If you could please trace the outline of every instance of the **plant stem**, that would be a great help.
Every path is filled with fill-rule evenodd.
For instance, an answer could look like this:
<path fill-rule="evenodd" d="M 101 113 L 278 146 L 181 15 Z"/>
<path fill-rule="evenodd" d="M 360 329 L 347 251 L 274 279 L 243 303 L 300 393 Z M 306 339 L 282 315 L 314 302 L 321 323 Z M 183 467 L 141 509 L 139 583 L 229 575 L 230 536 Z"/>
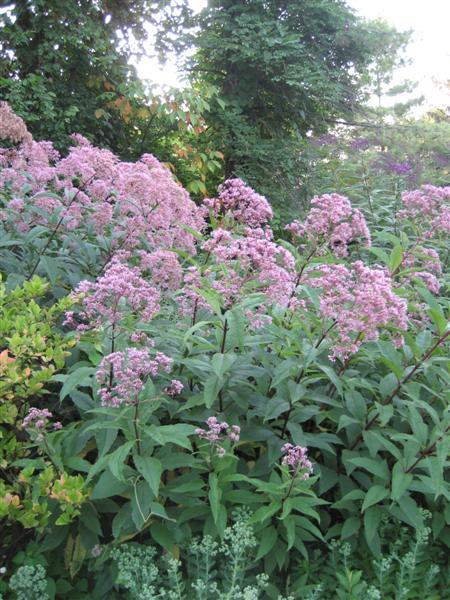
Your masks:
<path fill-rule="evenodd" d="M 287 426 L 289 419 L 291 413 L 294 408 L 291 401 L 288 402 L 290 406 L 285 416 L 282 428 L 281 437 L 283 440 L 286 433 Z M 325 330 L 324 330 L 321 336 L 315 344 L 313 349 L 317 349 L 326 337 L 329 332 L 335 325 L 337 321 L 335 321 Z M 303 376 L 305 369 L 303 366 L 295 379 L 296 384 L 300 383 L 301 379 Z M 271 386 L 272 379 L 269 385 L 269 391 Z"/>
<path fill-rule="evenodd" d="M 420 461 L 430 455 L 436 450 L 437 442 L 442 440 L 446 433 L 450 431 L 450 424 L 445 430 L 442 436 L 421 452 L 419 456 L 415 461 L 404 473 L 409 473 L 417 466 Z"/>
<path fill-rule="evenodd" d="M 134 405 L 133 424 L 136 440 L 138 454 L 141 455 L 141 444 L 139 428 L 139 401 L 137 398 Z"/>
<path fill-rule="evenodd" d="M 227 319 L 224 320 L 223 333 L 222 340 L 220 350 L 221 354 L 224 354 L 225 348 L 226 340 L 228 329 L 228 324 Z M 219 392 L 219 412 L 223 413 L 223 391 L 222 388 Z"/>
<path fill-rule="evenodd" d="M 426 360 L 430 357 L 440 344 L 442 344 L 450 334 L 450 330 L 448 330 L 443 334 L 441 335 L 433 345 L 421 358 L 415 365 L 408 374 L 403 377 L 391 393 L 382 403 L 383 406 L 387 405 L 391 402 L 401 389 L 403 385 L 409 381 Z M 375 415 L 368 421 L 364 428 L 350 448 L 352 450 L 363 440 L 363 432 L 371 428 L 380 415 L 375 410 Z"/>

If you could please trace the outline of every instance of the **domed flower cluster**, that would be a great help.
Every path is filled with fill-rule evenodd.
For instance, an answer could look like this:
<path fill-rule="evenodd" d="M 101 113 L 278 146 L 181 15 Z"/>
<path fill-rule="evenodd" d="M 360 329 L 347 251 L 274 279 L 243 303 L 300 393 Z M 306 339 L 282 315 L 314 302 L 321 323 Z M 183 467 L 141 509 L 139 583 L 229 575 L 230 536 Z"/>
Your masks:
<path fill-rule="evenodd" d="M 8 104 L 4 101 L 0 101 L 0 140 L 9 140 L 15 143 L 23 143 L 30 144 L 32 140 L 32 136 L 28 131 L 24 121 L 12 111 Z"/>
<path fill-rule="evenodd" d="M 175 252 L 167 250 L 157 250 L 151 253 L 140 251 L 140 267 L 142 271 L 148 271 L 151 277 L 152 283 L 161 289 L 173 291 L 179 289 L 182 281 L 183 274 L 181 265 L 179 261 L 178 256 Z"/>
<path fill-rule="evenodd" d="M 137 402 L 139 394 L 144 388 L 147 378 L 156 376 L 160 371 L 170 372 L 174 360 L 158 351 L 152 360 L 148 349 L 129 348 L 125 351 L 111 353 L 103 358 L 96 373 L 96 377 L 100 386 L 99 395 L 103 406 L 109 406 L 116 407 L 122 404 L 133 404 Z"/>
<path fill-rule="evenodd" d="M 360 240 L 364 241 L 365 246 L 369 247 L 371 243 L 371 237 L 363 214 L 357 209 L 352 208 L 350 201 L 344 196 L 337 194 L 328 194 L 313 198 L 311 202 L 312 207 L 308 214 L 304 223 L 295 221 L 285 227 L 294 237 L 305 238 L 306 242 L 318 250 L 319 254 L 324 252 L 328 247 L 338 258 L 344 258 L 348 256 L 350 243 Z"/>
<path fill-rule="evenodd" d="M 328 335 L 332 345 L 330 359 L 338 357 L 344 359 L 357 352 L 363 341 L 377 341 L 382 329 L 407 330 L 407 302 L 394 293 L 390 276 L 385 270 L 368 268 L 361 261 L 357 261 L 349 268 L 341 264 L 324 265 L 308 272 L 308 286 L 320 289 L 319 313 L 322 318 L 331 320 L 334 324 Z M 401 336 L 396 339 L 401 344 Z"/>
<path fill-rule="evenodd" d="M 439 255 L 434 249 L 430 248 L 416 247 L 413 251 L 405 254 L 402 263 L 402 267 L 406 269 L 411 270 L 406 277 L 406 281 L 411 282 L 413 278 L 421 279 L 430 292 L 438 295 L 440 287 L 438 276 L 442 274 L 442 267 Z"/>
<path fill-rule="evenodd" d="M 121 162 L 111 151 L 97 148 L 81 135 L 72 135 L 74 145 L 66 158 L 61 158 L 50 142 L 35 142 L 30 139 L 16 149 L 0 149 L 0 191 L 25 198 L 21 207 L 13 202 L 9 207 L 11 223 L 22 231 L 26 231 L 37 223 L 53 227 L 52 217 L 57 211 L 63 220 L 60 228 L 63 233 L 82 228 L 85 234 L 106 235 L 114 239 L 117 247 L 135 251 L 139 249 L 168 249 L 175 247 L 190 252 L 195 252 L 194 236 L 186 230 L 186 226 L 199 232 L 204 225 L 201 211 L 190 198 L 188 192 L 174 180 L 169 170 L 150 154 L 146 154 L 136 163 Z M 23 142 L 26 130 L 22 120 L 13 113 L 6 104 L 1 104 L 0 138 L 9 137 Z M 24 192 L 25 185 L 31 192 Z"/>
<path fill-rule="evenodd" d="M 150 320 L 160 308 L 159 301 L 160 295 L 158 290 L 147 282 L 141 275 L 140 270 L 136 267 L 132 267 L 114 260 L 105 273 L 94 282 L 84 281 L 79 283 L 74 293 L 75 299 L 82 293 L 81 308 L 77 315 L 78 322 L 77 327 L 78 331 L 106 326 L 119 324 L 126 310 L 131 308 L 134 312 L 139 314 L 140 319 L 146 321 Z M 75 323 L 73 310 L 66 313 L 66 324 Z"/>
<path fill-rule="evenodd" d="M 211 287 L 221 294 L 225 301 L 225 306 L 229 306 L 238 300 L 247 290 L 264 292 L 269 300 L 282 306 L 287 306 L 294 289 L 295 271 L 295 260 L 291 253 L 283 247 L 273 242 L 270 230 L 246 228 L 243 237 L 238 237 L 223 229 L 216 229 L 209 240 L 203 245 L 203 249 L 213 256 L 218 269 L 206 271 L 205 276 L 211 275 Z"/>
<path fill-rule="evenodd" d="M 422 235 L 426 238 L 431 238 L 438 234 L 450 234 L 450 186 L 444 187 L 438 187 L 430 185 L 424 185 L 416 190 L 403 192 L 402 197 L 403 208 L 399 213 L 399 217 L 403 219 L 409 219 L 415 222 L 422 228 L 427 228 Z"/>
<path fill-rule="evenodd" d="M 206 198 L 204 201 L 204 206 L 213 213 L 215 217 L 229 215 L 237 222 L 245 225 L 249 227 L 260 227 L 266 224 L 273 216 L 272 210 L 266 198 L 257 193 L 238 178 L 227 179 L 218 189 L 219 193 L 217 198 L 212 199 Z"/>

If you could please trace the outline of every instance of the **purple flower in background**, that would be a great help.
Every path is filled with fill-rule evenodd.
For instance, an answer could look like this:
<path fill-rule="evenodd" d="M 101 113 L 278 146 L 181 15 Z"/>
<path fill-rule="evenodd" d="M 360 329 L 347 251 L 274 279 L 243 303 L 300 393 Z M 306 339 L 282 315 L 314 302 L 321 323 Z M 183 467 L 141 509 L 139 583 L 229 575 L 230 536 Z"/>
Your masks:
<path fill-rule="evenodd" d="M 401 175 L 405 175 L 409 174 L 412 170 L 412 165 L 409 163 L 405 161 L 406 162 L 390 162 L 386 165 L 389 171 L 390 171 L 394 174 Z"/>
<path fill-rule="evenodd" d="M 438 152 L 433 155 L 433 160 L 436 165 L 441 168 L 449 167 L 450 163 L 450 151 L 447 153 L 438 153 Z"/>
<path fill-rule="evenodd" d="M 363 151 L 370 147 L 371 143 L 367 138 L 357 138 L 353 140 L 352 140 L 350 144 L 350 149 L 356 151 Z"/>
<path fill-rule="evenodd" d="M 413 166 L 410 162 L 406 161 L 400 161 L 390 153 L 383 153 L 380 158 L 375 164 L 385 172 L 391 174 L 401 176 L 406 176 L 411 174 L 413 170 Z"/>
<path fill-rule="evenodd" d="M 311 144 L 315 147 L 322 148 L 320 147 L 336 145 L 339 143 L 339 138 L 336 136 L 332 134 L 324 134 L 319 137 L 311 139 Z"/>

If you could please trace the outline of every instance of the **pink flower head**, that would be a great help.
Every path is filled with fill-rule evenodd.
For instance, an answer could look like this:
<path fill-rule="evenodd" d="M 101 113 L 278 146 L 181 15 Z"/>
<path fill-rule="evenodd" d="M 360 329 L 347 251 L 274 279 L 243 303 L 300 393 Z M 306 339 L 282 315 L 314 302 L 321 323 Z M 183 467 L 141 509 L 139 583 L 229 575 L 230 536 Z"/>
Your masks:
<path fill-rule="evenodd" d="M 233 236 L 228 230 L 216 229 L 209 240 L 204 244 L 203 249 L 211 254 L 217 267 L 208 269 L 204 274 L 207 278 L 210 286 L 220 294 L 226 306 L 230 306 L 239 300 L 248 290 L 264 292 L 270 301 L 283 306 L 287 305 L 294 289 L 295 271 L 295 260 L 289 251 L 272 241 L 271 231 L 256 228 L 246 228 L 242 237 Z"/>
<path fill-rule="evenodd" d="M 328 337 L 332 342 L 332 350 L 330 358 L 334 359 L 338 356 L 344 359 L 358 350 L 363 340 L 376 342 L 382 330 L 390 327 L 407 330 L 407 303 L 393 292 L 390 275 L 384 270 L 367 268 L 361 261 L 356 261 L 351 269 L 339 264 L 322 266 L 309 272 L 307 285 L 321 290 L 319 312 L 322 318 L 335 322 Z M 320 277 L 312 277 L 318 271 Z"/>
<path fill-rule="evenodd" d="M 335 256 L 343 258 L 348 257 L 348 248 L 350 243 L 360 239 L 364 240 L 365 246 L 369 247 L 371 243 L 371 237 L 363 214 L 357 209 L 353 209 L 349 200 L 345 197 L 338 194 L 325 194 L 325 195 L 313 198 L 311 202 L 312 206 L 303 225 L 299 221 L 295 221 L 285 227 L 295 237 L 305 237 L 309 243 L 322 249 L 328 246 Z"/>
<path fill-rule="evenodd" d="M 260 195 L 238 178 L 227 179 L 218 189 L 219 193 L 218 198 L 212 200 L 208 198 L 204 200 L 204 206 L 212 211 L 216 218 L 221 213 L 230 215 L 236 222 L 252 227 L 259 227 L 267 223 L 273 216 L 272 210 L 266 198 Z"/>
<path fill-rule="evenodd" d="M 220 445 L 227 439 L 235 443 L 239 441 L 240 437 L 240 427 L 235 425 L 230 426 L 227 422 L 219 422 L 215 416 L 211 416 L 207 420 L 208 429 L 197 428 L 195 432 L 200 438 L 205 439 L 214 447 L 216 447 L 216 451 L 219 457 L 223 457 L 225 453 L 225 449 Z"/>
<path fill-rule="evenodd" d="M 141 270 L 145 270 L 151 273 L 152 282 L 159 288 L 174 291 L 180 287 L 182 279 L 182 269 L 178 259 L 178 255 L 174 252 L 166 250 L 157 250 L 152 253 L 141 251 L 140 256 L 141 260 L 140 265 Z"/>
<path fill-rule="evenodd" d="M 293 475 L 294 476 L 303 471 L 301 478 L 304 479 L 308 479 L 313 472 L 313 467 L 307 456 L 307 448 L 299 446 L 295 446 L 289 443 L 283 445 L 282 450 L 284 456 L 282 460 L 282 464 L 288 466 Z"/>
<path fill-rule="evenodd" d="M 47 408 L 39 409 L 32 407 L 22 422 L 21 427 L 24 429 L 34 430 L 37 434 L 36 440 L 41 442 L 44 438 L 44 435 L 49 425 L 53 415 Z M 52 426 L 54 430 L 62 429 L 62 424 L 59 422 L 55 422 Z"/>
<path fill-rule="evenodd" d="M 98 382 L 100 386 L 99 393 L 103 406 L 117 407 L 123 403 L 128 404 L 133 404 L 137 402 L 139 394 L 144 388 L 148 378 L 156 376 L 161 371 L 170 371 L 173 360 L 159 351 L 152 360 L 148 349 L 129 348 L 124 352 L 114 352 L 104 357 L 100 363 L 96 376 Z"/>
<path fill-rule="evenodd" d="M 423 185 L 418 190 L 403 192 L 402 197 L 403 208 L 399 213 L 399 218 L 413 220 L 424 230 L 423 235 L 426 239 L 433 237 L 437 234 L 450 234 L 450 186 L 444 187 L 438 187 L 430 185 Z"/>
<path fill-rule="evenodd" d="M 16 115 L 5 101 L 0 101 L 0 140 L 4 139 L 8 139 L 15 143 L 20 143 L 31 144 L 32 140 L 32 136 L 28 131 L 23 119 Z"/>
<path fill-rule="evenodd" d="M 439 255 L 434 249 L 421 247 L 414 248 L 411 252 L 405 253 L 402 263 L 402 267 L 413 270 L 405 276 L 405 281 L 410 284 L 414 278 L 421 280 L 431 293 L 438 294 L 440 289 L 440 284 L 437 276 L 442 274 L 442 267 Z M 412 269 L 421 269 L 416 271 Z"/>
<path fill-rule="evenodd" d="M 94 282 L 82 281 L 75 290 L 75 295 L 84 294 L 81 302 L 83 307 L 78 316 L 82 322 L 78 327 L 79 331 L 89 328 L 98 328 L 104 325 L 119 324 L 127 307 L 139 315 L 140 319 L 147 321 L 151 319 L 160 308 L 159 303 L 159 291 L 147 283 L 141 276 L 139 269 L 130 267 L 114 260 L 104 274 Z M 73 315 L 69 315 L 69 319 L 73 321 Z"/>
<path fill-rule="evenodd" d="M 184 388 L 183 384 L 178 380 L 174 379 L 175 380 L 171 380 L 170 386 L 169 386 L 164 390 L 167 395 L 172 396 L 176 396 L 180 394 Z"/>

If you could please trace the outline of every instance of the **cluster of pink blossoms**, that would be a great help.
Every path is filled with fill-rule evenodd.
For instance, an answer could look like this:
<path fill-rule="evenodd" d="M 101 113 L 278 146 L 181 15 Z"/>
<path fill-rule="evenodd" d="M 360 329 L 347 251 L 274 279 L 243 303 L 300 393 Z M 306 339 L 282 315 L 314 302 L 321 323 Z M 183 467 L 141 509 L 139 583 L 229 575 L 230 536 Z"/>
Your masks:
<path fill-rule="evenodd" d="M 13 196 L 22 197 L 26 200 L 19 205 L 15 202 L 9 206 L 12 225 L 24 232 L 37 223 L 46 225 L 55 211 L 59 211 L 64 218 L 60 228 L 63 233 L 78 228 L 99 235 L 107 234 L 125 249 L 158 249 L 175 247 L 195 253 L 195 238 L 183 225 L 200 232 L 204 225 L 202 211 L 190 198 L 188 192 L 174 180 L 169 170 L 150 154 L 146 154 L 136 163 L 121 162 L 111 151 L 97 148 L 81 135 L 72 135 L 74 145 L 66 158 L 61 158 L 50 142 L 35 142 L 30 140 L 16 149 L 0 149 L 0 191 L 10 190 Z M 23 142 L 27 132 L 22 120 L 13 113 L 6 104 L 1 103 L 0 139 L 7 137 Z M 23 190 L 25 185 L 31 190 L 31 194 Z M 37 215 L 33 207 L 38 207 L 41 212 Z"/>
<path fill-rule="evenodd" d="M 450 186 L 444 187 L 438 187 L 431 185 L 424 185 L 419 189 L 412 191 L 402 192 L 402 198 L 403 208 L 399 213 L 399 217 L 405 219 L 410 219 L 417 222 L 421 227 L 425 224 L 426 230 L 423 234 L 424 237 L 429 239 L 437 234 L 450 234 Z"/>
<path fill-rule="evenodd" d="M 178 259 L 178 255 L 174 252 L 166 250 L 157 250 L 151 253 L 140 251 L 140 267 L 142 271 L 149 271 L 151 276 L 152 282 L 161 289 L 166 290 L 174 291 L 180 288 L 183 275 L 182 268 Z"/>
<path fill-rule="evenodd" d="M 95 282 L 83 281 L 79 283 L 74 293 L 75 298 L 82 294 L 82 309 L 77 316 L 80 322 L 77 326 L 78 331 L 82 331 L 92 328 L 98 328 L 104 325 L 114 325 L 119 323 L 123 316 L 123 311 L 128 307 L 139 314 L 140 320 L 149 320 L 160 310 L 159 301 L 160 295 L 158 290 L 150 285 L 142 277 L 139 269 L 135 267 L 130 267 L 114 260 L 102 276 L 98 278 Z M 69 310 L 66 314 L 66 324 L 74 323 L 74 312 Z"/>
<path fill-rule="evenodd" d="M 328 246 L 335 256 L 341 258 L 347 258 L 349 243 L 363 238 L 366 247 L 371 246 L 371 237 L 364 217 L 360 210 L 352 208 L 350 201 L 345 197 L 338 194 L 327 194 L 322 196 L 313 198 L 311 202 L 312 206 L 303 224 L 296 220 L 284 228 L 296 237 L 304 238 L 321 252 Z"/>
<path fill-rule="evenodd" d="M 272 232 L 268 229 L 252 228 L 246 228 L 243 238 L 234 236 L 228 231 L 223 229 L 216 229 L 209 240 L 203 245 L 203 249 L 210 253 L 214 258 L 218 269 L 205 271 L 205 276 L 211 275 L 211 285 L 224 298 L 225 306 L 230 306 L 240 298 L 250 285 L 254 291 L 261 291 L 265 293 L 270 301 L 283 306 L 287 305 L 292 294 L 294 286 L 295 260 L 289 251 L 272 241 Z"/>
<path fill-rule="evenodd" d="M 99 395 L 103 406 L 117 407 L 123 404 L 133 404 L 137 402 L 139 393 L 144 389 L 146 381 L 149 377 L 155 377 L 160 371 L 169 372 L 172 367 L 173 359 L 158 351 L 153 359 L 150 356 L 148 349 L 129 348 L 125 351 L 111 353 L 103 358 L 96 373 L 96 379 L 100 386 Z"/>
<path fill-rule="evenodd" d="M 266 198 L 260 195 L 238 178 L 227 179 L 218 189 L 219 193 L 217 198 L 211 199 L 207 198 L 202 202 L 207 209 L 212 211 L 215 217 L 222 215 L 229 215 L 237 222 L 250 227 L 259 227 L 265 224 L 274 216 L 271 207 Z"/>
<path fill-rule="evenodd" d="M 184 388 L 184 385 L 178 380 L 175 379 L 171 380 L 170 385 L 164 390 L 166 394 L 172 397 L 176 396 L 180 394 Z"/>
<path fill-rule="evenodd" d="M 368 268 L 360 261 L 356 261 L 350 269 L 343 265 L 322 265 L 308 273 L 308 286 L 321 289 L 319 314 L 322 318 L 331 320 L 334 324 L 328 335 L 332 342 L 331 360 L 337 357 L 344 359 L 358 351 L 362 341 L 374 341 L 379 339 L 380 331 L 384 328 L 407 329 L 407 302 L 394 293 L 390 276 L 386 270 Z M 395 343 L 402 343 L 401 335 L 393 338 Z"/>
<path fill-rule="evenodd" d="M 24 419 L 21 425 L 23 429 L 29 429 L 34 430 L 37 434 L 36 440 L 41 442 L 44 438 L 44 435 L 48 428 L 51 418 L 52 420 L 53 414 L 47 409 L 39 409 L 32 407 Z M 62 429 L 62 425 L 59 421 L 52 424 L 52 430 L 57 430 Z"/>
<path fill-rule="evenodd" d="M 442 267 L 439 255 L 434 249 L 428 248 L 418 247 L 412 252 L 406 253 L 402 262 L 402 267 L 409 269 L 422 269 L 417 271 L 413 270 L 405 279 L 410 282 L 412 278 L 420 278 L 431 293 L 438 294 L 441 286 L 437 277 L 442 274 Z"/>
<path fill-rule="evenodd" d="M 197 428 L 195 432 L 200 438 L 205 439 L 211 444 L 211 446 L 216 448 L 216 451 L 219 457 L 223 457 L 226 452 L 221 443 L 228 439 L 234 443 L 239 441 L 240 437 L 240 427 L 236 425 L 231 426 L 226 422 L 220 423 L 216 417 L 212 416 L 207 419 L 206 424 L 208 425 L 208 429 Z"/>
<path fill-rule="evenodd" d="M 303 471 L 301 478 L 304 480 L 308 479 L 313 472 L 312 464 L 307 456 L 307 448 L 299 446 L 295 446 L 289 443 L 283 445 L 282 450 L 284 456 L 282 460 L 282 464 L 288 466 L 294 476 Z"/>
<path fill-rule="evenodd" d="M 32 140 L 32 136 L 28 131 L 26 126 L 23 120 L 13 112 L 7 103 L 3 101 L 0 101 L 0 140 L 8 139 L 15 143 L 23 143 L 30 144 Z"/>

